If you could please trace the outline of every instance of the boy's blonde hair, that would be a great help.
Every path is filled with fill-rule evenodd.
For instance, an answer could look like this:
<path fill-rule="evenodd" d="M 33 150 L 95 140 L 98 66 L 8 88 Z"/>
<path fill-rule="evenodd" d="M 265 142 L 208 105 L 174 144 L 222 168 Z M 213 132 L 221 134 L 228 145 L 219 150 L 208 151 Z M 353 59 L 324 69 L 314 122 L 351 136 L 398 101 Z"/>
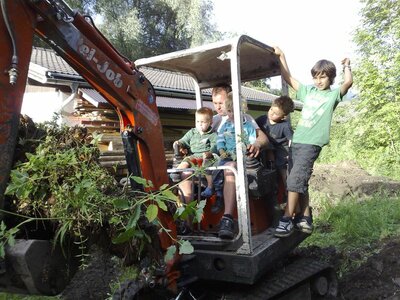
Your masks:
<path fill-rule="evenodd" d="M 196 110 L 196 114 L 203 115 L 207 115 L 210 121 L 213 117 L 213 113 L 212 109 L 211 109 L 207 107 L 202 107 Z"/>
<path fill-rule="evenodd" d="M 234 93 L 230 92 L 224 103 L 225 109 L 233 112 L 233 94 Z M 242 112 L 244 113 L 248 110 L 247 103 L 247 102 L 245 98 L 241 96 Z"/>
<path fill-rule="evenodd" d="M 233 96 L 231 91 L 230 93 L 228 93 L 227 97 L 224 102 L 224 107 L 226 111 L 229 111 L 233 112 Z"/>

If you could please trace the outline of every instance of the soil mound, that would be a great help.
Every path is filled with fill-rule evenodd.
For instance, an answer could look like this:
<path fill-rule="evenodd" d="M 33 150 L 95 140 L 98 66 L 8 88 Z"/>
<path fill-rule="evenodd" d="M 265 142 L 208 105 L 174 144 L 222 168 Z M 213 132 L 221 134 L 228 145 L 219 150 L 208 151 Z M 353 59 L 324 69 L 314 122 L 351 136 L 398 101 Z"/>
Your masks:
<path fill-rule="evenodd" d="M 339 281 L 339 294 L 337 299 L 354 300 L 372 300 L 381 299 L 400 300 L 400 237 L 388 239 L 379 246 L 377 252 L 372 256 L 361 266 L 345 275 Z M 400 195 L 400 182 L 395 181 L 385 177 L 371 175 L 354 162 L 341 162 L 336 164 L 316 164 L 314 170 L 310 183 L 310 189 L 323 193 L 329 198 L 337 201 L 348 196 L 358 197 L 361 200 L 367 198 L 373 194 L 380 193 L 390 196 Z M 313 256 L 330 261 L 332 265 L 339 266 L 341 255 L 331 248 L 323 249 L 312 247 L 300 249 L 305 256 Z M 357 260 L 363 259 L 359 253 L 352 253 Z"/>
<path fill-rule="evenodd" d="M 357 163 L 350 161 L 346 161 L 335 164 L 316 164 L 314 167 L 314 171 L 310 181 L 310 189 L 316 191 L 324 193 L 330 198 L 339 200 L 349 196 L 353 196 L 361 198 L 365 198 L 374 194 L 381 192 L 392 196 L 400 193 L 400 182 L 395 181 L 385 177 L 371 175 L 360 167 Z"/>

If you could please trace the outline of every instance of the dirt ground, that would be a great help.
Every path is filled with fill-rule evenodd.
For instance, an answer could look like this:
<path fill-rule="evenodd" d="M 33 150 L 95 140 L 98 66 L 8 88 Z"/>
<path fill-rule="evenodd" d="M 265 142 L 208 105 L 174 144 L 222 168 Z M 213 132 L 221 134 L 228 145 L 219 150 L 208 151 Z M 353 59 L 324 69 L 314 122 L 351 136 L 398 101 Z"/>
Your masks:
<path fill-rule="evenodd" d="M 339 299 L 361 299 L 365 300 L 370 299 L 400 299 L 400 238 L 389 239 L 379 245 L 380 251 L 368 259 L 367 262 L 357 269 L 342 277 L 339 282 Z M 383 177 L 372 176 L 362 169 L 356 164 L 352 162 L 343 162 L 338 164 L 324 165 L 316 165 L 310 184 L 311 189 L 322 192 L 333 199 L 339 199 L 349 195 L 355 195 L 361 199 L 369 196 L 376 192 L 382 191 L 389 194 L 400 193 L 400 182 L 393 181 Z M 323 252 L 323 255 L 330 255 L 333 263 L 338 263 L 340 259 L 340 254 L 336 253 L 335 249 L 313 249 L 317 252 Z M 352 253 L 355 259 L 361 258 L 359 253 Z"/>
<path fill-rule="evenodd" d="M 361 200 L 377 192 L 381 191 L 389 195 L 393 195 L 400 192 L 400 182 L 394 181 L 384 177 L 374 176 L 369 174 L 354 162 L 342 162 L 335 164 L 316 164 L 314 170 L 310 183 L 310 188 L 313 190 L 325 193 L 326 196 L 330 198 L 339 200 L 347 196 L 355 196 L 360 198 Z"/>
<path fill-rule="evenodd" d="M 396 300 L 400 299 L 400 239 L 386 241 L 382 246 L 382 250 L 378 253 L 369 258 L 367 262 L 355 271 L 349 274 L 340 280 L 339 288 L 341 299 L 387 299 Z"/>

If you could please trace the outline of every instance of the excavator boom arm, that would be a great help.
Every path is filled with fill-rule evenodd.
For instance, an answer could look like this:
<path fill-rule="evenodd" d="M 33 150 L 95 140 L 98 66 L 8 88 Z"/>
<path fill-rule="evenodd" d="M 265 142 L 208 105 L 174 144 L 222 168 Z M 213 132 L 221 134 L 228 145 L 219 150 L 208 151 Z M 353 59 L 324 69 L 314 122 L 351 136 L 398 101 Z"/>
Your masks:
<path fill-rule="evenodd" d="M 96 28 L 90 18 L 73 11 L 61 0 L 0 0 L 1 5 L 0 26 L 0 66 L 2 71 L 0 78 L 0 209 L 4 208 L 4 195 L 12 166 L 17 139 L 21 107 L 27 79 L 34 35 L 36 34 L 44 40 L 95 89 L 114 107 L 119 117 L 122 138 L 129 174 L 139 176 L 151 181 L 155 190 L 168 182 L 167 167 L 164 150 L 162 129 L 158 112 L 154 88 L 142 73 L 126 58 L 122 56 Z M 176 227 L 171 214 L 160 209 L 158 213 L 158 218 L 163 227 L 170 230 L 169 234 L 163 231 L 159 233 L 160 247 L 165 250 L 173 243 L 171 236 L 176 236 Z M 131 186 L 135 189 L 143 190 L 143 187 L 131 180 Z"/>
<path fill-rule="evenodd" d="M 128 139 L 130 145 L 135 151 L 133 156 L 127 157 L 127 163 L 134 171 L 134 175 L 141 176 L 152 181 L 156 188 L 168 182 L 161 126 L 157 108 L 155 92 L 151 84 L 142 73 L 137 70 L 132 62 L 122 56 L 118 52 L 90 21 L 91 19 L 71 10 L 64 2 L 57 0 L 41 0 L 37 1 L 21 0 L 1 0 L 2 11 L 0 29 L 2 39 L 0 47 L 1 54 L 0 65 L 2 69 L 0 96 L 0 150 L 2 154 L 0 161 L 0 198 L 4 193 L 6 184 L 8 180 L 16 141 L 20 110 L 27 77 L 33 37 L 34 33 L 42 38 L 103 96 L 115 109 L 119 115 L 121 131 L 125 133 L 124 137 Z"/>

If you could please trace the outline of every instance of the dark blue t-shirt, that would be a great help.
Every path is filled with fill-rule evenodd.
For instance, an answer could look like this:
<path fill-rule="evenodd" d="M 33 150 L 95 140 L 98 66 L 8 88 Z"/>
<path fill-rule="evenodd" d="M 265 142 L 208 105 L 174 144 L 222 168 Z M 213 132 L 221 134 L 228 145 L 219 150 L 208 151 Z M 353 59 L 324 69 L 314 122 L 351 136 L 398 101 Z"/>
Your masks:
<path fill-rule="evenodd" d="M 257 118 L 256 121 L 262 131 L 267 135 L 269 140 L 273 145 L 274 147 L 279 146 L 287 146 L 289 140 L 291 140 L 293 135 L 293 131 L 289 122 L 284 120 L 284 121 L 275 124 L 271 124 L 266 114 Z"/>

